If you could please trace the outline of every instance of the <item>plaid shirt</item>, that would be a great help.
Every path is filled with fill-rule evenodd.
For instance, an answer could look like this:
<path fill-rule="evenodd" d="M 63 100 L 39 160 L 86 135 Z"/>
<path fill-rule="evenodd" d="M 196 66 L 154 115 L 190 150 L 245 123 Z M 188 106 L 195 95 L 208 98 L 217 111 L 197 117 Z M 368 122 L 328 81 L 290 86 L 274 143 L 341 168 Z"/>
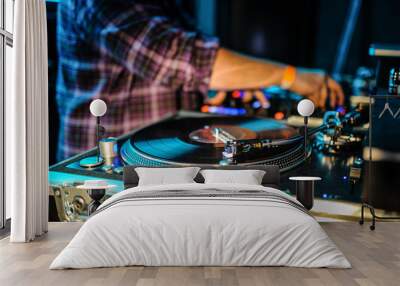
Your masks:
<path fill-rule="evenodd" d="M 212 66 L 218 46 L 217 40 L 193 31 L 188 31 L 171 19 L 156 0 L 67 0 L 59 2 L 58 25 L 57 35 L 59 58 L 57 85 L 57 99 L 61 120 L 58 153 L 59 161 L 95 146 L 95 118 L 89 113 L 89 103 L 96 98 L 102 98 L 108 104 L 108 111 L 101 121 L 106 130 L 106 136 L 118 136 L 140 126 L 154 121 L 176 110 L 176 96 L 179 91 L 182 101 L 182 107 L 188 109 L 193 108 L 195 95 L 207 93 Z"/>

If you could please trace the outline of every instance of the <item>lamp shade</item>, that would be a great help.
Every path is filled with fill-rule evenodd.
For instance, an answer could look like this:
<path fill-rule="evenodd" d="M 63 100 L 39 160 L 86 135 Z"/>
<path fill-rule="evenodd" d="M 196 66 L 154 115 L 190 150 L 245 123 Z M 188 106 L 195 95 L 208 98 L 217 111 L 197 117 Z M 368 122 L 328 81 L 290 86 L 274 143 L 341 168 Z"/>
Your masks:
<path fill-rule="evenodd" d="M 314 105 L 312 101 L 308 99 L 304 99 L 300 101 L 297 106 L 297 110 L 300 115 L 304 117 L 308 117 L 312 115 L 314 111 Z"/>
<path fill-rule="evenodd" d="M 107 106 L 105 102 L 103 100 L 99 99 L 96 99 L 92 101 L 90 105 L 90 111 L 93 116 L 99 117 L 103 116 L 106 112 L 107 110 Z"/>

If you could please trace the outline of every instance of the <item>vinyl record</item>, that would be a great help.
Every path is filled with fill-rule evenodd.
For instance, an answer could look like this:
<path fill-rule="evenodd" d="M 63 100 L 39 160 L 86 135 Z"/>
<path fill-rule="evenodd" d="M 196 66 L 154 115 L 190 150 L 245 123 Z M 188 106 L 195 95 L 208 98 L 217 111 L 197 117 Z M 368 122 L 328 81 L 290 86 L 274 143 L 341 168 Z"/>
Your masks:
<path fill-rule="evenodd" d="M 251 139 L 270 139 L 275 140 L 291 138 L 298 135 L 297 131 L 281 122 L 275 120 L 269 119 L 249 117 L 208 117 L 204 118 L 189 118 L 171 119 L 159 122 L 137 131 L 123 145 L 121 149 L 121 156 L 125 163 L 131 165 L 164 165 L 168 164 L 177 165 L 200 164 L 220 164 L 223 159 L 222 153 L 224 148 L 224 142 L 228 140 Z M 261 162 L 273 157 L 281 155 L 279 151 L 266 155 L 246 163 L 256 163 Z"/>

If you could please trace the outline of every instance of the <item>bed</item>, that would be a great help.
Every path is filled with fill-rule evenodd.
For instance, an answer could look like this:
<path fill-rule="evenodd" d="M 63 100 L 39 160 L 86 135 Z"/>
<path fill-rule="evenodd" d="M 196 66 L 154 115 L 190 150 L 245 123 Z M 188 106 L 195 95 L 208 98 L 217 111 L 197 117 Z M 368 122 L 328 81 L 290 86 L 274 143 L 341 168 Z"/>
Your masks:
<path fill-rule="evenodd" d="M 50 269 L 112 267 L 138 265 L 151 266 L 272 266 L 350 268 L 350 264 L 343 254 L 330 239 L 318 223 L 306 209 L 291 196 L 279 190 L 279 169 L 275 166 L 254 166 L 246 168 L 266 171 L 260 185 L 209 183 L 205 184 L 201 174 L 196 175 L 194 183 L 138 186 L 139 177 L 134 166 L 127 166 L 124 171 L 124 182 L 126 189 L 105 201 L 96 212 L 81 228 L 74 238 L 50 265 Z M 234 166 L 224 166 L 217 169 L 239 169 Z M 202 166 L 204 168 L 217 168 L 213 166 Z"/>

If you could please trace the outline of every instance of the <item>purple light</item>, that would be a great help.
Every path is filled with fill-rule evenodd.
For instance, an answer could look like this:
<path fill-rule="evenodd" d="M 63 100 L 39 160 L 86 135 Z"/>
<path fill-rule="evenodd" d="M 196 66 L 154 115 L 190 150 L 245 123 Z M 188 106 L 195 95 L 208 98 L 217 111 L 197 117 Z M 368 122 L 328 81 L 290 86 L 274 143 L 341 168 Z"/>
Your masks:
<path fill-rule="evenodd" d="M 340 113 L 342 115 L 346 113 L 346 111 L 344 107 L 342 106 L 338 106 L 340 107 L 337 107 L 336 111 Z"/>

